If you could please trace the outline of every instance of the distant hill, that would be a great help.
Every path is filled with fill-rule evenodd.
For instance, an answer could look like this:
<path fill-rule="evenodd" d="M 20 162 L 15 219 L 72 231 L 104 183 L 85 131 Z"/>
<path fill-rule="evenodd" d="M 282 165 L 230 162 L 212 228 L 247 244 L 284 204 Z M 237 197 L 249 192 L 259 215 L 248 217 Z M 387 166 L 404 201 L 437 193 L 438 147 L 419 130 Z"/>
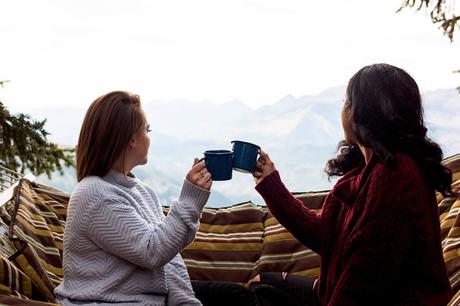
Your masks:
<path fill-rule="evenodd" d="M 144 102 L 144 108 L 152 128 L 149 164 L 134 170 L 137 175 L 155 188 L 164 202 L 171 201 L 177 197 L 184 177 L 190 167 L 195 156 L 200 157 L 206 149 L 231 149 L 230 141 L 237 139 L 253 142 L 259 145 L 268 152 L 275 162 L 287 186 L 293 191 L 325 190 L 331 187 L 334 182 L 329 182 L 322 170 L 327 160 L 334 156 L 336 144 L 342 137 L 340 118 L 344 87 L 329 88 L 319 95 L 295 97 L 290 94 L 274 104 L 252 109 L 237 100 L 221 105 L 217 105 L 210 102 L 193 102 L 182 100 L 166 102 L 158 101 Z M 454 88 L 427 92 L 423 96 L 426 120 L 429 127 L 429 135 L 441 144 L 446 156 L 460 152 L 460 95 Z M 79 131 L 86 109 L 61 107 L 33 109 L 29 112 L 35 119 L 47 118 L 47 129 L 51 134 L 50 139 L 64 145 L 74 146 L 77 142 Z M 251 200 L 258 204 L 263 204 L 263 200 L 255 193 L 253 179 L 249 174 L 234 173 L 234 180 L 214 183 L 212 195 L 208 203 L 209 206 L 227 206 L 235 203 Z M 42 177 L 45 182 L 70 192 L 75 184 L 75 173 L 73 169 L 67 169 L 64 177 L 54 176 L 51 182 Z"/>

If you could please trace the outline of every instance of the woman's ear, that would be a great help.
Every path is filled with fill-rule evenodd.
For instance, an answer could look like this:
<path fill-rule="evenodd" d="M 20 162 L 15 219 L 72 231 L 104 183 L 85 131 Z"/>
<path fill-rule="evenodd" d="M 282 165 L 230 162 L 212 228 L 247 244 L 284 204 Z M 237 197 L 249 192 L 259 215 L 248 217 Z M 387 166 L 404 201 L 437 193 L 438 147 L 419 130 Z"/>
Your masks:
<path fill-rule="evenodd" d="M 136 146 L 136 139 L 133 137 L 132 137 L 129 142 L 128 146 L 131 150 L 132 149 Z"/>

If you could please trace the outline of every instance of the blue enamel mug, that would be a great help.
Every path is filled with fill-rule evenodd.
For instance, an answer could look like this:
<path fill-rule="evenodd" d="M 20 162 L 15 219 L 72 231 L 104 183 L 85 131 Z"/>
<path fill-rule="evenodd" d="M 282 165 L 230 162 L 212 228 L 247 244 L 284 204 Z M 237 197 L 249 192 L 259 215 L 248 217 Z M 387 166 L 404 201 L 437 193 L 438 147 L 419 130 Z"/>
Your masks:
<path fill-rule="evenodd" d="M 232 151 L 224 150 L 209 150 L 204 152 L 204 157 L 200 161 L 205 161 L 206 167 L 208 171 L 211 175 L 211 179 L 214 181 L 221 181 L 230 180 L 232 177 Z"/>
<path fill-rule="evenodd" d="M 235 140 L 230 143 L 233 143 L 233 168 L 234 170 L 246 173 L 252 173 L 257 170 L 256 165 L 257 158 L 261 148 L 257 145 L 247 142 Z"/>

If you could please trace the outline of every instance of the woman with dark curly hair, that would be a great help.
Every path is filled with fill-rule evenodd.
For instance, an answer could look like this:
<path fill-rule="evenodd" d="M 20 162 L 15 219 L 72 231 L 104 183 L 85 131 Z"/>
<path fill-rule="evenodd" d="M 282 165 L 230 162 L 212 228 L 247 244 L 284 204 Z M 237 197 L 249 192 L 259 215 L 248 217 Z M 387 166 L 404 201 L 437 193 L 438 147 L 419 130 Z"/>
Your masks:
<path fill-rule="evenodd" d="M 261 172 L 255 172 L 256 189 L 262 196 L 273 215 L 284 226 L 301 242 L 321 255 L 321 272 L 318 281 L 309 280 L 302 283 L 311 284 L 304 290 L 294 290 L 294 295 L 308 305 L 446 305 L 451 297 L 451 291 L 442 254 L 439 221 L 435 195 L 436 190 L 446 196 L 452 194 L 451 186 L 452 178 L 451 172 L 441 164 L 442 151 L 438 145 L 427 137 L 427 129 L 424 124 L 420 93 L 417 85 L 413 78 L 402 69 L 386 64 L 377 64 L 363 67 L 349 81 L 342 113 L 342 122 L 345 139 L 339 143 L 337 156 L 327 162 L 325 171 L 330 176 L 341 176 L 325 200 L 321 214 L 317 214 L 291 195 L 282 182 L 274 164 L 263 150 L 257 165 Z M 280 274 L 279 280 L 270 280 L 274 275 L 256 276 L 256 281 L 276 283 L 281 287 L 290 281 L 296 284 L 294 276 Z"/>

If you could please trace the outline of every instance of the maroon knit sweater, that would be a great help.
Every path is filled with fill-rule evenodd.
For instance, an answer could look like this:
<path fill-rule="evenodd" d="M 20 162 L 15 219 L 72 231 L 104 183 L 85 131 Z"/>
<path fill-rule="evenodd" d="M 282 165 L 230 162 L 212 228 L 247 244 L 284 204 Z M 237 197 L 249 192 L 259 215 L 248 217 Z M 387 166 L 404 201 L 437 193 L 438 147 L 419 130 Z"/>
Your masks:
<path fill-rule="evenodd" d="M 319 302 L 324 305 L 447 305 L 452 295 L 441 250 L 440 227 L 434 190 L 428 186 L 415 161 L 406 155 L 398 154 L 395 164 L 391 166 L 372 157 L 365 167 L 351 170 L 338 181 L 325 200 L 322 211 L 319 215 L 292 196 L 283 184 L 277 171 L 264 178 L 255 188 L 261 194 L 274 217 L 294 235 L 299 241 L 321 255 L 321 268 L 319 285 L 317 291 Z"/>

